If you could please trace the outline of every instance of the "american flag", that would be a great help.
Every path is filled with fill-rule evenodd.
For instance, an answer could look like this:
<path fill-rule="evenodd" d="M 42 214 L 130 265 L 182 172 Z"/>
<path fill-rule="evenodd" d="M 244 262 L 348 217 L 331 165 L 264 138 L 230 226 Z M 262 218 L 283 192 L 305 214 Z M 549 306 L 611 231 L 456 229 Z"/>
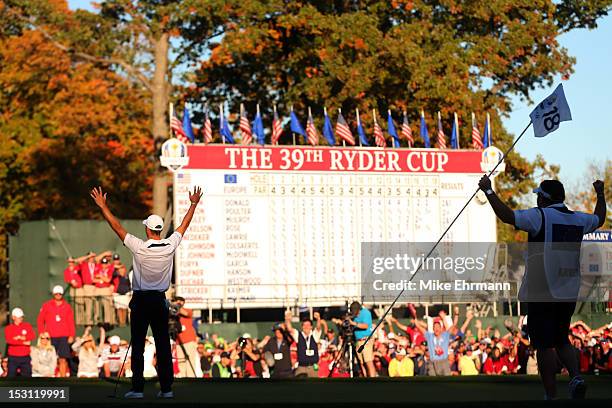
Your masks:
<path fill-rule="evenodd" d="M 438 112 L 438 127 L 437 140 L 438 148 L 441 149 L 445 149 L 447 148 L 446 139 L 443 129 L 442 125 L 440 112 Z"/>
<path fill-rule="evenodd" d="M 173 111 L 172 113 L 170 124 L 172 130 L 176 138 L 180 140 L 180 141 L 184 143 L 188 143 L 190 141 L 189 140 L 184 130 L 181 122 L 176 116 Z"/>
<path fill-rule="evenodd" d="M 407 114 L 404 110 L 403 115 L 403 121 L 401 129 L 401 134 L 408 142 L 408 146 L 411 147 L 414 143 L 414 141 L 412 133 L 412 129 L 410 128 L 407 116 Z"/>
<path fill-rule="evenodd" d="M 309 112 L 306 129 L 307 139 L 309 144 L 313 146 L 318 145 L 319 141 L 319 136 L 314 123 L 310 108 L 309 107 Z"/>
<path fill-rule="evenodd" d="M 386 147 L 386 141 L 381 128 L 377 122 L 376 117 L 374 112 L 374 134 L 376 146 L 381 147 Z"/>
<path fill-rule="evenodd" d="M 472 113 L 472 144 L 474 149 L 478 149 L 481 150 L 484 148 L 480 133 L 477 127 L 477 122 L 476 122 L 474 113 Z"/>
<path fill-rule="evenodd" d="M 241 134 L 241 144 L 246 145 L 250 145 L 252 142 L 252 133 L 250 124 L 248 119 L 246 115 L 246 112 L 243 105 L 241 104 L 240 122 L 239 126 Z"/>
<path fill-rule="evenodd" d="M 271 141 L 272 145 L 278 145 L 279 140 L 282 135 L 283 131 L 282 125 L 279 119 L 276 109 L 276 107 L 274 107 L 274 117 L 272 125 L 272 130 Z"/>
<path fill-rule="evenodd" d="M 340 138 L 353 147 L 355 144 L 355 140 L 348 125 L 346 121 L 342 115 L 340 109 L 339 112 L 336 127 L 336 132 L 340 137 Z"/>
<path fill-rule="evenodd" d="M 203 135 L 204 143 L 207 144 L 212 142 L 212 126 L 211 121 L 209 117 L 208 111 L 206 111 L 206 116 L 204 124 Z"/>

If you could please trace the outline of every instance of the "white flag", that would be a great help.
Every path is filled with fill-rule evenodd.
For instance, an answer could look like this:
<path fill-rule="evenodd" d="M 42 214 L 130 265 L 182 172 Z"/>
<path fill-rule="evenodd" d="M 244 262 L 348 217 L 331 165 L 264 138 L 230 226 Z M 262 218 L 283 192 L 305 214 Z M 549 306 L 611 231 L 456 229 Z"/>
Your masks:
<path fill-rule="evenodd" d="M 530 116 L 534 129 L 534 133 L 535 137 L 543 137 L 559 128 L 560 122 L 572 120 L 570 109 L 566 100 L 562 84 L 559 84 L 555 91 L 543 101 L 531 112 Z"/>

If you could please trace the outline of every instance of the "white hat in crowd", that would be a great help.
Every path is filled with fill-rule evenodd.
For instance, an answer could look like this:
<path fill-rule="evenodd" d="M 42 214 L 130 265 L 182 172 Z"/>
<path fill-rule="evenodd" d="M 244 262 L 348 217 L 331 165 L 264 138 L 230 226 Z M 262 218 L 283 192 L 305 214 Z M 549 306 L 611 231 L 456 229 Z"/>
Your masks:
<path fill-rule="evenodd" d="M 24 317 L 24 313 L 22 309 L 18 307 L 16 307 L 12 310 L 11 315 L 13 317 L 19 318 Z"/>
<path fill-rule="evenodd" d="M 109 338 L 109 344 L 112 345 L 120 345 L 120 343 L 121 341 L 119 336 L 115 335 Z"/>
<path fill-rule="evenodd" d="M 53 295 L 58 294 L 64 294 L 64 290 L 62 286 L 59 285 L 55 285 L 52 290 L 52 293 Z"/>
<path fill-rule="evenodd" d="M 400 348 L 397 352 L 397 354 L 404 356 L 408 354 L 407 353 L 405 349 L 404 348 Z"/>
<path fill-rule="evenodd" d="M 147 219 L 143 220 L 143 224 L 148 228 L 151 230 L 156 231 L 160 231 L 163 229 L 163 225 L 164 223 L 162 218 L 158 215 L 152 214 Z"/>

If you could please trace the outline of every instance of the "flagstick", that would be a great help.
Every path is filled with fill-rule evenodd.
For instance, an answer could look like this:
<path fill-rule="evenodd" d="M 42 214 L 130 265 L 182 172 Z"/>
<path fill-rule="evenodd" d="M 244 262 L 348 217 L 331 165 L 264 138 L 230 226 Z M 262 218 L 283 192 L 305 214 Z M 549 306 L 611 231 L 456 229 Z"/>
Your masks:
<path fill-rule="evenodd" d="M 408 281 L 409 284 L 421 269 L 423 265 L 434 251 L 444 237 L 470 203 L 480 190 L 479 186 L 451 222 L 431 249 L 423 259 L 423 262 L 419 263 L 417 268 Z M 396 297 L 387 309 L 363 344 L 358 348 L 357 353 L 362 353 L 363 349 L 372 336 L 377 330 L 404 292 L 406 287 L 404 284 L 404 287 Z M 490 177 L 507 156 L 514 148 L 517 143 L 532 124 L 531 120 L 528 125 L 524 129 L 519 136 L 504 153 L 496 165 L 486 176 Z"/>
<path fill-rule="evenodd" d="M 221 103 L 219 105 L 221 122 L 220 124 L 221 126 L 220 131 L 223 145 L 224 143 L 225 145 L 225 136 L 221 133 L 224 125 L 223 110 L 223 104 Z"/>
<path fill-rule="evenodd" d="M 276 145 L 278 143 L 273 140 L 274 128 L 274 122 L 276 118 L 277 110 L 276 104 L 274 104 L 273 107 L 273 115 L 272 126 L 271 139 L 271 143 L 272 145 Z"/>
<path fill-rule="evenodd" d="M 360 109 L 356 108 L 356 114 L 358 127 L 358 129 L 360 125 L 360 121 L 359 110 Z M 359 130 L 358 132 L 359 146 L 362 147 L 361 135 L 360 137 L 359 132 Z"/>

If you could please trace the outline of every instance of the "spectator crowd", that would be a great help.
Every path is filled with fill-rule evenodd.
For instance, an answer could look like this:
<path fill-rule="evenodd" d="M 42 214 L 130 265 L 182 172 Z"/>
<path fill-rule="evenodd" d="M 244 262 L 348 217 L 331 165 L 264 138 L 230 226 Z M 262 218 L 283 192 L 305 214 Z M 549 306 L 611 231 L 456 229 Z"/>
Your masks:
<path fill-rule="evenodd" d="M 193 312 L 184 306 L 184 299 L 178 297 L 172 302 L 176 318 L 176 334 L 171 342 L 174 372 L 176 377 L 234 378 L 257 377 L 261 378 L 379 376 L 384 377 L 436 376 L 445 375 L 494 375 L 537 374 L 536 356 L 530 346 L 523 320 L 515 327 L 509 319 L 502 330 L 486 327 L 469 310 L 461 317 L 457 307 L 451 316 L 442 311 L 436 316 L 417 319 L 415 307 L 408 305 L 410 319 L 398 319 L 389 315 L 376 333 L 372 333 L 372 313 L 357 302 L 351 304 L 347 315 L 340 319 L 332 318 L 328 323 L 318 311 L 296 323 L 290 311 L 286 312 L 284 321 L 274 324 L 270 334 L 258 339 L 246 333 L 231 342 L 214 333 L 200 335 L 194 326 Z M 76 334 L 75 312 L 64 296 L 64 288 L 58 285 L 52 289 L 52 298 L 43 304 L 36 319 L 36 331 L 21 308 L 15 307 L 11 313 L 11 322 L 4 330 L 7 347 L 0 369 L 0 376 L 49 377 L 77 376 L 87 378 L 131 376 L 129 342 L 116 335 L 107 336 L 106 324 L 86 325 L 82 333 Z M 581 320 L 571 324 L 570 341 L 575 348 L 581 372 L 600 375 L 612 373 L 612 324 L 593 329 Z M 115 290 L 108 293 L 129 297 L 129 293 L 118 293 L 115 289 L 123 284 L 115 278 L 127 276 L 125 270 L 117 275 L 107 270 L 117 268 L 114 258 L 112 265 L 89 255 L 85 259 L 71 261 L 65 276 L 71 289 L 83 289 L 81 265 L 96 262 L 89 282 L 101 284 L 111 283 Z M 144 377 L 156 377 L 155 341 L 149 336 L 144 351 Z M 371 333 L 371 338 L 360 354 L 355 351 Z"/>

